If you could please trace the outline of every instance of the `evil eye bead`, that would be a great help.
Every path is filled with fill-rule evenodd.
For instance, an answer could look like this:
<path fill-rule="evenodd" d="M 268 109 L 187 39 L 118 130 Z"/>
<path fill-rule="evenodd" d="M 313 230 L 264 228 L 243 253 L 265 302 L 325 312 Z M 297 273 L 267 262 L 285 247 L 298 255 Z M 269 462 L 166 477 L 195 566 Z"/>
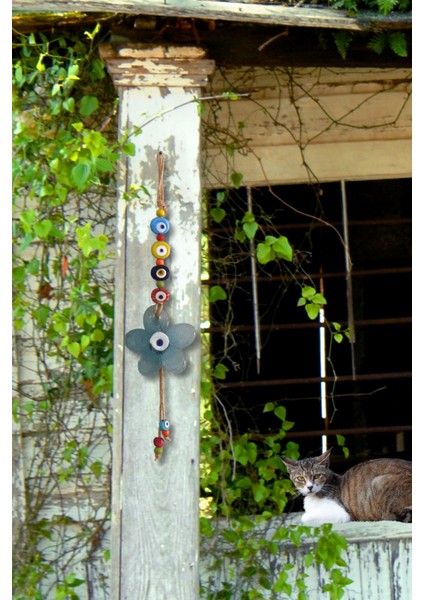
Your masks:
<path fill-rule="evenodd" d="M 168 336 L 164 333 L 160 331 L 158 331 L 153 334 L 150 338 L 150 344 L 153 349 L 159 352 L 163 352 L 164 351 L 168 348 L 169 344 L 169 340 Z"/>
<path fill-rule="evenodd" d="M 161 420 L 159 424 L 159 427 L 161 431 L 168 431 L 170 427 L 170 424 L 168 420 Z"/>
<path fill-rule="evenodd" d="M 158 281 L 162 281 L 166 280 L 169 276 L 169 268 L 165 266 L 164 266 L 156 265 L 158 266 L 154 266 L 151 270 L 151 275 L 154 280 Z"/>
<path fill-rule="evenodd" d="M 169 299 L 170 296 L 169 291 L 164 288 L 156 288 L 152 291 L 151 295 L 151 299 L 157 304 L 162 304 L 166 303 Z"/>
<path fill-rule="evenodd" d="M 154 219 L 153 219 L 150 224 L 151 230 L 156 234 L 164 234 L 168 233 L 169 229 L 169 222 L 166 218 L 162 217 L 158 217 Z"/>
<path fill-rule="evenodd" d="M 171 251 L 170 247 L 166 242 L 162 241 L 158 241 L 152 245 L 151 250 L 153 256 L 158 259 L 164 259 L 168 257 Z"/>

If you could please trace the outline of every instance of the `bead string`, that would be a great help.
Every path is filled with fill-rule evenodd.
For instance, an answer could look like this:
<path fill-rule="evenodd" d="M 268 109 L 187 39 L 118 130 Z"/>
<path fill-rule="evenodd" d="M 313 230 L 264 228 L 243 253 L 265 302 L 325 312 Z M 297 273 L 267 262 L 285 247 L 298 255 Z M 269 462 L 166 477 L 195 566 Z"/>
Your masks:
<path fill-rule="evenodd" d="M 170 248 L 164 240 L 169 227 L 169 224 L 165 217 L 167 210 L 164 197 L 164 188 L 163 183 L 165 159 L 163 154 L 160 150 L 157 155 L 158 173 L 157 208 L 156 212 L 157 218 L 152 221 L 151 229 L 157 234 L 157 241 L 152 247 L 152 253 L 156 260 L 156 266 L 152 270 L 152 277 L 156 280 L 157 288 L 152 291 L 152 300 L 156 303 L 155 312 L 155 316 L 158 320 L 164 308 L 164 303 L 169 300 L 169 292 L 164 287 L 164 279 L 168 279 L 169 271 L 164 265 L 164 259 L 168 257 L 170 252 Z M 170 441 L 169 432 L 169 423 L 165 417 L 165 391 L 164 370 L 162 366 L 159 371 L 159 387 L 160 395 L 158 436 L 154 439 L 155 453 L 155 461 L 159 460 L 162 454 L 165 441 Z"/>

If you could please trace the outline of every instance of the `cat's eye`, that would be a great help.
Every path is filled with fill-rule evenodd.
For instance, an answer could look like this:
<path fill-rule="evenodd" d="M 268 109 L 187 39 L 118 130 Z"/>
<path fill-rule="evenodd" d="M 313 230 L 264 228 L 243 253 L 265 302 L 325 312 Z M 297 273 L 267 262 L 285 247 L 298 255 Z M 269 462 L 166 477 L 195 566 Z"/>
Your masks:
<path fill-rule="evenodd" d="M 305 478 L 301 476 L 297 477 L 296 478 L 297 483 L 302 484 L 306 483 L 305 482 Z"/>

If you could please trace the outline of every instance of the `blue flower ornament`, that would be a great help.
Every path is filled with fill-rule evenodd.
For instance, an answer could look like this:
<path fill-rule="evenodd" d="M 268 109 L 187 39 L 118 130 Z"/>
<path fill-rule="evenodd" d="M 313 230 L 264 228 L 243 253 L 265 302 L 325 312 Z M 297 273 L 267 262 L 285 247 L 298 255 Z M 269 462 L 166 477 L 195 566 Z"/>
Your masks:
<path fill-rule="evenodd" d="M 138 370 L 143 375 L 150 375 L 159 371 L 161 367 L 168 371 L 178 374 L 182 373 L 187 367 L 187 361 L 182 350 L 194 342 L 196 335 L 194 327 L 185 323 L 170 326 L 170 318 L 164 310 L 157 316 L 157 306 L 150 306 L 145 312 L 143 318 L 144 329 L 132 329 L 125 336 L 125 344 L 128 349 L 140 355 Z"/>

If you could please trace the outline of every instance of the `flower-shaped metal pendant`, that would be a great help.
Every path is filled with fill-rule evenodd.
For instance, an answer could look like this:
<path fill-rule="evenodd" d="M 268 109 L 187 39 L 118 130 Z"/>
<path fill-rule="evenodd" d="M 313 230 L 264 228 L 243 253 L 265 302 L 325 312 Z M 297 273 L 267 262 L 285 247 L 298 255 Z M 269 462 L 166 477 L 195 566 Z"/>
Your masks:
<path fill-rule="evenodd" d="M 145 311 L 143 318 L 144 329 L 134 329 L 128 332 L 125 337 L 125 344 L 128 349 L 140 355 L 140 359 L 138 363 L 138 370 L 143 375 L 148 375 L 158 372 L 161 367 L 168 371 L 179 374 L 185 370 L 187 363 L 182 350 L 194 342 L 196 336 L 196 332 L 193 326 L 184 323 L 171 326 L 169 317 L 163 309 L 159 316 L 155 315 L 158 307 L 152 306 Z"/>

